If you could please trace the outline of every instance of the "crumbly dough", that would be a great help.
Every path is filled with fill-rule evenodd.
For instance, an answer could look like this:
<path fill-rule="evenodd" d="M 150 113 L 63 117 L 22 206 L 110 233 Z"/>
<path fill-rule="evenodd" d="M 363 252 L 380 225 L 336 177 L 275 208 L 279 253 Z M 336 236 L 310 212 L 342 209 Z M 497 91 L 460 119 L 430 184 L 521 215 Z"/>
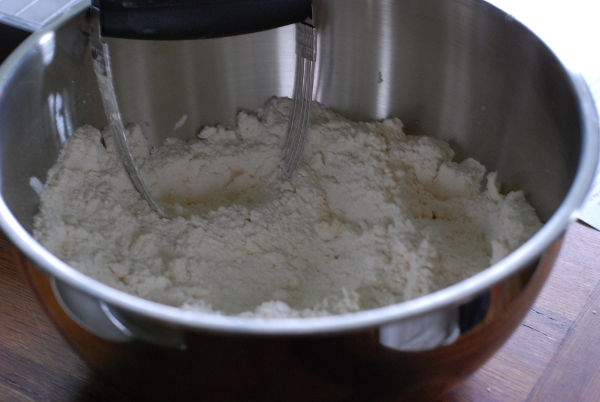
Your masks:
<path fill-rule="evenodd" d="M 404 135 L 401 121 L 394 118 L 372 123 L 350 121 L 315 102 L 307 145 L 297 177 L 291 184 L 281 178 L 281 143 L 286 131 L 291 107 L 290 99 L 276 98 L 256 112 L 240 112 L 236 127 L 206 127 L 193 142 L 169 139 L 163 146 L 151 152 L 138 126 L 130 129 L 130 141 L 136 161 L 153 193 L 177 218 L 165 219 L 154 212 L 132 186 L 119 161 L 112 138 L 91 126 L 82 127 L 66 142 L 55 166 L 51 169 L 41 196 L 40 210 L 35 219 L 35 237 L 44 247 L 78 270 L 112 287 L 161 303 L 229 315 L 272 317 L 300 317 L 347 313 L 384 306 L 421 296 L 465 279 L 503 258 L 533 235 L 542 225 L 521 191 L 501 195 L 493 173 L 486 175 L 484 166 L 472 158 L 456 163 L 448 143 L 430 137 Z"/>

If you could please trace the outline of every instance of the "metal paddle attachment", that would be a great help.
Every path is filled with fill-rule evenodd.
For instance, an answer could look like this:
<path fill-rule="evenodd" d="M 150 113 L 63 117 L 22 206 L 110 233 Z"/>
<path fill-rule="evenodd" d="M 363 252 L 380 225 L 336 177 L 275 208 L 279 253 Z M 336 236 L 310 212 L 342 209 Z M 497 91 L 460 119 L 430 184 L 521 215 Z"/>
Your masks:
<path fill-rule="evenodd" d="M 293 100 L 293 111 L 283 148 L 284 174 L 290 180 L 295 176 L 303 149 L 308 128 L 316 52 L 316 31 L 312 23 L 312 9 L 311 0 L 229 0 L 225 2 L 220 0 L 92 0 L 92 27 L 91 42 L 93 63 L 111 132 L 115 139 L 119 156 L 134 187 L 161 216 L 167 217 L 165 210 L 151 195 L 136 165 L 129 146 L 113 83 L 108 45 L 102 40 L 103 36 L 133 39 L 158 40 L 175 40 L 225 37 L 261 31 L 296 23 L 296 47 L 297 61 Z"/>
<path fill-rule="evenodd" d="M 105 112 L 109 125 L 110 131 L 115 140 L 117 151 L 125 169 L 134 187 L 146 200 L 150 206 L 162 216 L 167 217 L 166 213 L 158 201 L 153 198 L 140 173 L 129 146 L 114 87 L 108 45 L 102 41 L 100 30 L 99 11 L 96 7 L 92 7 L 91 50 L 94 69 L 98 82 L 101 96 Z"/>
<path fill-rule="evenodd" d="M 285 176 L 288 180 L 292 180 L 296 174 L 305 144 L 310 122 L 310 113 L 312 98 L 317 45 L 316 29 L 312 23 L 312 17 L 296 25 L 296 65 L 292 114 L 289 123 L 283 147 L 284 171 Z"/>

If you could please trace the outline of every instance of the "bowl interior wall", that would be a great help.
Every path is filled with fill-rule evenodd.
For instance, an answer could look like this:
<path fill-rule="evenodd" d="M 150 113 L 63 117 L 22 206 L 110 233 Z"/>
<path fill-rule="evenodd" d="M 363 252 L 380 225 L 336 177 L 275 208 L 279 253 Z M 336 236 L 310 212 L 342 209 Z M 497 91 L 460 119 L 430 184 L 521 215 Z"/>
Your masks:
<path fill-rule="evenodd" d="M 581 142 L 581 124 L 577 98 L 566 73 L 552 53 L 523 26 L 483 1 L 412 0 L 350 1 L 316 0 L 314 6 L 319 39 L 315 99 L 353 119 L 376 120 L 394 116 L 402 119 L 409 134 L 426 134 L 448 140 L 457 153 L 458 160 L 470 155 L 483 163 L 490 171 L 497 170 L 505 190 L 521 188 L 546 221 L 563 201 L 576 172 Z M 256 109 L 273 96 L 292 96 L 295 60 L 294 28 L 290 26 L 250 35 L 198 41 L 160 42 L 109 39 L 117 92 L 125 121 L 138 123 L 156 147 L 169 135 L 189 139 L 204 125 L 233 124 L 239 109 Z M 81 14 L 58 29 L 53 37 L 41 40 L 24 54 L 0 94 L 0 144 L 2 197 L 23 227 L 30 231 L 39 200 L 28 182 L 33 175 L 43 181 L 64 140 L 84 123 L 102 128 L 105 124 L 87 40 L 85 15 Z M 186 122 L 178 131 L 173 128 L 185 115 Z"/>

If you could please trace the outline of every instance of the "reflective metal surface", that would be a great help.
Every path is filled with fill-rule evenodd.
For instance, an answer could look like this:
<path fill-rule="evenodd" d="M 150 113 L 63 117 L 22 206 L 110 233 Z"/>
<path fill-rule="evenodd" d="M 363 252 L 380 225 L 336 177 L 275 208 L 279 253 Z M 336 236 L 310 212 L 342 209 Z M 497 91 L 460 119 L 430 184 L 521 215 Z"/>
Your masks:
<path fill-rule="evenodd" d="M 292 112 L 283 144 L 282 149 L 284 165 L 284 175 L 289 180 L 293 180 L 297 171 L 303 152 L 310 124 L 314 77 L 317 48 L 317 32 L 310 17 L 307 20 L 296 24 L 296 65 Z"/>
<path fill-rule="evenodd" d="M 471 155 L 499 174 L 504 190 L 522 188 L 546 224 L 527 244 L 482 273 L 441 291 L 403 303 L 359 313 L 311 319 L 263 320 L 209 315 L 156 304 L 107 287 L 75 271 L 42 248 L 29 234 L 39 198 L 29 183 L 32 176 L 44 181 L 64 140 L 81 124 L 106 125 L 89 52 L 86 10 L 31 36 L 0 68 L 0 226 L 23 253 L 22 267 L 55 323 L 84 358 L 120 386 L 144 398 L 230 400 L 431 400 L 478 368 L 509 337 L 532 304 L 552 266 L 563 233 L 584 200 L 593 177 L 598 151 L 598 122 L 592 100 L 582 78 L 566 70 L 547 47 L 520 24 L 485 2 L 472 0 L 318 1 L 314 2 L 319 41 L 315 79 L 315 99 L 356 120 L 400 116 L 409 133 L 434 135 L 450 142 L 460 158 Z M 293 26 L 272 31 L 230 38 L 180 42 L 110 41 L 117 94 L 125 121 L 140 123 L 156 147 L 169 135 L 189 139 L 205 124 L 232 123 L 239 108 L 257 109 L 272 96 L 292 96 L 295 63 Z"/>
<path fill-rule="evenodd" d="M 167 218 L 168 216 L 158 201 L 153 198 L 136 164 L 128 141 L 125 127 L 123 123 L 114 87 L 112 75 L 110 52 L 106 43 L 102 39 L 100 24 L 100 13 L 97 7 L 91 6 L 91 30 L 90 41 L 94 70 L 98 81 L 98 85 L 110 131 L 115 142 L 119 157 L 131 182 L 134 187 L 145 199 L 152 208 L 161 216 Z"/>

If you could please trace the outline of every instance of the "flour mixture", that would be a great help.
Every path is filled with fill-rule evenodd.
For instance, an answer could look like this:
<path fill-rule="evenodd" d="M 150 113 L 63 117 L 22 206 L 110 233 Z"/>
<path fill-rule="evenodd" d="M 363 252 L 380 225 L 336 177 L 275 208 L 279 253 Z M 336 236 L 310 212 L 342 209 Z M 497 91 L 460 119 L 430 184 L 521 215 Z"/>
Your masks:
<path fill-rule="evenodd" d="M 80 271 L 104 283 L 134 295 L 175 306 L 230 315 L 273 317 L 298 317 L 348 313 L 404 301 L 456 283 L 493 264 L 521 245 L 542 226 L 520 191 L 500 195 L 494 173 L 488 174 L 480 163 L 470 158 L 455 164 L 449 144 L 429 137 L 404 135 L 398 118 L 374 123 L 354 123 L 314 103 L 311 129 L 300 169 L 293 184 L 281 179 L 281 144 L 287 128 L 292 101 L 275 98 L 255 113 L 240 112 L 236 127 L 206 127 L 193 142 L 169 139 L 163 147 L 151 152 L 139 128 L 130 129 L 133 152 L 152 193 L 178 218 L 162 219 L 133 188 L 120 163 L 112 140 L 93 127 L 82 127 L 65 144 L 41 194 L 41 208 L 35 219 L 35 238 L 51 252 Z"/>

